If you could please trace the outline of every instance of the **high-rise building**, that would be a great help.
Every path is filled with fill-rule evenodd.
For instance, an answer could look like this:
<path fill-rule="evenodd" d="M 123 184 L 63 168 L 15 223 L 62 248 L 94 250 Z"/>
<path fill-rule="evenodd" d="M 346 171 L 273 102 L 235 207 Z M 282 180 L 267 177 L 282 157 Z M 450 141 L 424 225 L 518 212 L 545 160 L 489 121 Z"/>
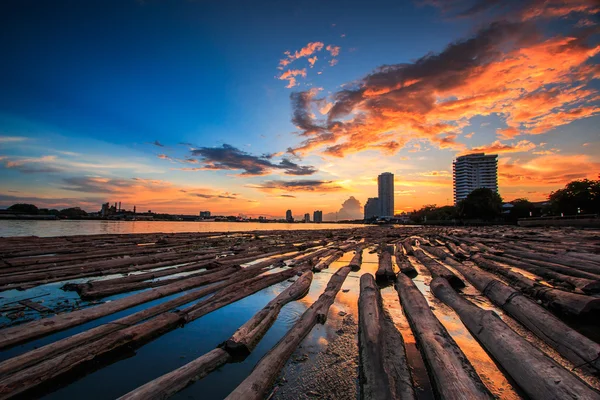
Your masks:
<path fill-rule="evenodd" d="M 313 212 L 313 222 L 316 223 L 321 223 L 322 221 L 322 212 L 321 210 L 317 210 Z"/>
<path fill-rule="evenodd" d="M 309 223 L 310 221 L 310 215 L 309 213 L 305 213 L 304 216 L 304 221 L 305 223 Z"/>
<path fill-rule="evenodd" d="M 378 188 L 379 210 L 379 217 L 394 217 L 394 174 L 386 172 L 378 176 Z"/>
<path fill-rule="evenodd" d="M 200 211 L 199 213 L 199 217 L 202 219 L 209 218 L 211 217 L 211 212 L 209 211 Z"/>
<path fill-rule="evenodd" d="M 369 198 L 366 203 L 364 207 L 364 219 L 366 220 L 370 219 L 374 217 L 378 217 L 380 211 L 379 198 Z"/>
<path fill-rule="evenodd" d="M 287 210 L 286 213 L 286 221 L 289 222 L 294 222 L 294 218 L 293 217 L 292 212 L 291 210 Z"/>
<path fill-rule="evenodd" d="M 453 163 L 454 204 L 464 199 L 474 190 L 480 188 L 488 188 L 498 193 L 497 162 L 497 155 L 486 155 L 483 153 L 476 153 L 458 157 Z"/>

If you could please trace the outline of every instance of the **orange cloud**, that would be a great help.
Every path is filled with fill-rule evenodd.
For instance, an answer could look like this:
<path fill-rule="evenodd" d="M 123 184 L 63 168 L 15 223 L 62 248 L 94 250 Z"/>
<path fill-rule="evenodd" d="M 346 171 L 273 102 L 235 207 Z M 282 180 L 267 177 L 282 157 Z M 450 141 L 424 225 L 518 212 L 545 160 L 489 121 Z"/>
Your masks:
<path fill-rule="evenodd" d="M 326 50 L 329 51 L 332 57 L 335 57 L 339 55 L 341 48 L 342 47 L 331 45 L 327 45 Z"/>
<path fill-rule="evenodd" d="M 522 140 L 515 144 L 504 144 L 497 140 L 489 145 L 481 146 L 472 148 L 465 153 L 508 153 L 527 152 L 531 150 L 537 148 L 535 144 L 527 140 Z"/>
<path fill-rule="evenodd" d="M 323 49 L 325 43 L 319 42 L 311 42 L 304 47 L 297 51 L 293 53 L 287 51 L 284 53 L 287 57 L 280 60 L 278 69 L 282 69 L 296 60 L 303 57 L 309 57 L 315 53 Z M 314 65 L 314 62 L 310 63 Z"/>
<path fill-rule="evenodd" d="M 285 87 L 287 88 L 291 88 L 295 86 L 296 86 L 297 82 L 295 77 L 298 76 L 306 77 L 306 68 L 302 69 L 290 70 L 288 70 L 282 73 L 279 77 L 280 80 L 287 80 L 289 84 Z"/>

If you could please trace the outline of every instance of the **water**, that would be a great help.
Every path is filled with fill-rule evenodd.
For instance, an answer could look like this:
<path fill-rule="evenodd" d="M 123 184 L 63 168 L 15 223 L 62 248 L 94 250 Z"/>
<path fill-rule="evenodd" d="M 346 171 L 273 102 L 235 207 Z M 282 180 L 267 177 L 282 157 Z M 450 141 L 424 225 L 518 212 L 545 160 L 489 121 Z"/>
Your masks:
<path fill-rule="evenodd" d="M 171 221 L 117 221 L 95 220 L 67 220 L 45 221 L 15 220 L 1 220 L 0 225 L 0 237 L 23 236 L 35 236 L 42 237 L 61 236 L 107 234 L 169 233 L 192 232 L 228 232 L 264 230 L 307 230 L 330 229 L 341 229 L 356 228 L 362 226 L 357 224 L 344 224 L 332 223 L 328 224 L 302 223 L 268 223 L 246 222 L 193 222 Z"/>

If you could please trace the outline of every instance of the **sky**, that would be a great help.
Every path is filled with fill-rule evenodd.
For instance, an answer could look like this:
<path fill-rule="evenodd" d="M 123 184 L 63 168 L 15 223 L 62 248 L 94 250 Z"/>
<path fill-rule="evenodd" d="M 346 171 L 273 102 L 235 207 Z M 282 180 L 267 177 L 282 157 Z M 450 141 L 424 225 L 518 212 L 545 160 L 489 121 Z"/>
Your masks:
<path fill-rule="evenodd" d="M 298 1 L 123 0 L 57 1 L 3 0 L 0 9 L 0 209 L 21 201 L 47 208 L 79 207 L 97 212 L 103 202 L 121 202 L 124 209 L 192 214 L 209 209 L 213 214 L 281 217 L 291 208 L 297 218 L 314 210 L 354 216 L 369 197 L 377 197 L 377 175 L 385 171 L 395 173 L 395 212 L 410 211 L 426 204 L 452 204 L 452 160 L 463 153 L 480 152 L 499 154 L 499 192 L 506 202 L 521 197 L 537 202 L 575 178 L 599 179 L 600 158 L 600 4 L 597 0 L 556 0 Z"/>

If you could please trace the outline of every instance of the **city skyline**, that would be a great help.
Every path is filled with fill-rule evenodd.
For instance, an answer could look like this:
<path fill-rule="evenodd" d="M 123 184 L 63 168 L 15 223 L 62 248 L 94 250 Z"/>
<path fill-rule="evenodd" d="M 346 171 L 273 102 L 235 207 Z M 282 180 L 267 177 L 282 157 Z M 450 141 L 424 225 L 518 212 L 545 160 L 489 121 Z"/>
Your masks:
<path fill-rule="evenodd" d="M 524 197 L 537 202 L 572 179 L 597 178 L 600 167 L 600 107 L 598 61 L 600 50 L 596 4 L 593 0 L 499 2 L 467 1 L 440 2 L 376 1 L 367 6 L 360 2 L 308 2 L 302 5 L 226 1 L 217 3 L 179 1 L 161 2 L 127 0 L 81 4 L 73 2 L 6 1 L 0 5 L 1 24 L 0 49 L 6 60 L 0 69 L 0 209 L 16 203 L 30 203 L 49 208 L 81 207 L 92 211 L 113 198 L 139 210 L 193 214 L 205 209 L 221 215 L 282 216 L 286 209 L 298 210 L 297 218 L 321 209 L 325 216 L 362 207 L 377 193 L 377 177 L 383 170 L 394 174 L 394 215 L 430 204 L 453 205 L 452 160 L 469 153 L 498 154 L 498 189 L 505 202 Z"/>

